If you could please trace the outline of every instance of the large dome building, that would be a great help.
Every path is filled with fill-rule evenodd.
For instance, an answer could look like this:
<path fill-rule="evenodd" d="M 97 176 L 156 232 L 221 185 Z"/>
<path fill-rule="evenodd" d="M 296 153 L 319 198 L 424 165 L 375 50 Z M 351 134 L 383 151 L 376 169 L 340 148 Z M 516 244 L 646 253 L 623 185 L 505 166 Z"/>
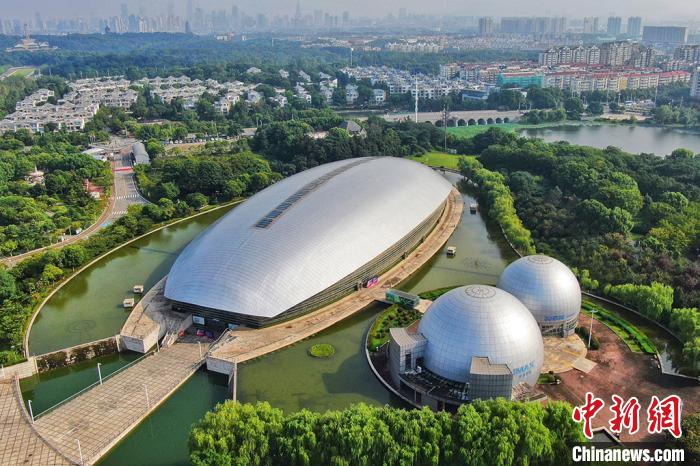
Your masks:
<path fill-rule="evenodd" d="M 431 305 L 416 327 L 391 329 L 389 352 L 390 372 L 396 386 L 410 392 L 418 404 L 429 405 L 439 410 L 453 408 L 464 402 L 479 398 L 504 397 L 511 400 L 515 388 L 522 385 L 534 386 L 540 373 L 544 357 L 543 340 L 536 321 L 526 307 L 514 297 L 501 289 L 484 285 L 471 285 L 454 289 L 440 297 Z"/>
<path fill-rule="evenodd" d="M 324 306 L 355 290 L 368 280 L 392 267 L 424 239 L 438 222 L 453 187 L 447 180 L 428 167 L 413 161 L 390 157 L 368 157 L 339 161 L 319 166 L 286 178 L 251 197 L 202 233 L 185 248 L 174 263 L 166 280 L 165 297 L 171 300 L 174 310 L 190 313 L 198 324 L 244 325 L 256 327 L 291 318 Z"/>
<path fill-rule="evenodd" d="M 543 335 L 568 336 L 575 331 L 581 306 L 581 290 L 577 279 L 568 267 L 556 259 L 542 255 L 525 256 L 513 262 L 504 270 L 499 279 L 497 287 L 508 292 L 520 300 L 530 311 L 539 325 Z"/>

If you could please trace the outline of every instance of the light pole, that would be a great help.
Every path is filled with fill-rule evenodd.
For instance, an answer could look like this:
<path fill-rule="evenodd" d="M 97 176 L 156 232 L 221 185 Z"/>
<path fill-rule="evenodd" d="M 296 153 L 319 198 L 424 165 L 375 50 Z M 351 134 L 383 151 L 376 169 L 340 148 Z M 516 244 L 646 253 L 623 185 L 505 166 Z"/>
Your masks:
<path fill-rule="evenodd" d="M 79 439 L 76 439 L 78 450 L 79 455 L 80 459 L 80 464 L 82 465 L 84 464 L 82 452 L 81 445 Z"/>
<path fill-rule="evenodd" d="M 97 367 L 99 382 L 101 386 L 103 382 L 101 372 L 101 363 L 97 363 Z"/>
<path fill-rule="evenodd" d="M 598 312 L 594 309 L 592 310 L 591 311 L 590 324 L 588 342 L 588 348 L 589 350 L 591 346 L 592 334 L 592 327 L 595 313 Z"/>
<path fill-rule="evenodd" d="M 29 412 L 32 424 L 34 423 L 34 418 L 32 406 L 32 401 L 30 400 L 28 400 L 28 404 Z"/>
<path fill-rule="evenodd" d="M 150 411 L 150 402 L 147 385 L 145 384 L 144 383 L 145 395 L 147 407 Z"/>

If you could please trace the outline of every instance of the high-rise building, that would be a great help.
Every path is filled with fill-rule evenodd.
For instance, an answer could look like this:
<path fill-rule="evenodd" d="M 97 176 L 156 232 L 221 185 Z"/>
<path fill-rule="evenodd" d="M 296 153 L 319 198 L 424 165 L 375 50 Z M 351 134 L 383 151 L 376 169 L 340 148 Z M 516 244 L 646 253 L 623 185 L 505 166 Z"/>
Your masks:
<path fill-rule="evenodd" d="M 533 34 L 556 35 L 560 35 L 564 33 L 566 28 L 566 18 L 562 17 L 503 17 L 501 20 L 501 32 L 512 34 Z"/>
<path fill-rule="evenodd" d="M 129 15 L 128 11 L 128 7 L 126 3 L 122 3 L 121 6 L 121 18 L 125 20 L 127 19 Z"/>
<path fill-rule="evenodd" d="M 609 66 L 623 66 L 632 56 L 632 47 L 630 43 L 626 42 L 607 42 L 600 45 L 600 63 Z"/>
<path fill-rule="evenodd" d="M 584 19 L 583 32 L 590 34 L 595 34 L 599 32 L 599 17 L 585 17 Z"/>
<path fill-rule="evenodd" d="M 627 21 L 627 35 L 631 37 L 636 38 L 641 36 L 641 31 L 642 18 L 638 16 L 633 17 L 629 17 Z"/>
<path fill-rule="evenodd" d="M 700 98 L 700 67 L 695 69 L 692 77 L 691 84 L 690 93 L 691 97 Z"/>
<path fill-rule="evenodd" d="M 674 52 L 674 59 L 689 63 L 700 63 L 700 45 L 683 45 L 676 48 Z"/>
<path fill-rule="evenodd" d="M 687 40 L 687 28 L 678 26 L 644 26 L 642 39 L 645 41 L 657 43 L 685 43 Z"/>
<path fill-rule="evenodd" d="M 492 17 L 480 17 L 479 20 L 479 32 L 480 36 L 491 36 L 494 31 L 494 21 Z"/>
<path fill-rule="evenodd" d="M 616 36 L 620 34 L 622 21 L 621 17 L 609 17 L 607 23 L 607 34 L 610 35 Z"/>

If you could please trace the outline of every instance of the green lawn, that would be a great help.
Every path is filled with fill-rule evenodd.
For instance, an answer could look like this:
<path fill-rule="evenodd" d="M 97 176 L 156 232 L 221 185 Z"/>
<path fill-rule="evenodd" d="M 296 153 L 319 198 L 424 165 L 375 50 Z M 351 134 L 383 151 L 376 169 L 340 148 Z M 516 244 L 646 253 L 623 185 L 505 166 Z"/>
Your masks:
<path fill-rule="evenodd" d="M 35 70 L 35 68 L 31 67 L 23 67 L 14 71 L 11 75 L 11 76 L 15 76 L 24 77 L 31 75 Z"/>
<path fill-rule="evenodd" d="M 367 344 L 369 351 L 375 351 L 384 344 L 389 341 L 389 328 L 406 327 L 421 317 L 420 311 L 400 308 L 398 305 L 392 305 L 380 314 L 377 318 L 369 331 Z"/>
<path fill-rule="evenodd" d="M 432 151 L 434 152 L 428 152 L 420 156 L 415 156 L 409 157 L 410 159 L 427 165 L 433 167 L 453 169 L 458 169 L 458 160 L 461 155 L 457 155 L 441 152 Z"/>
<path fill-rule="evenodd" d="M 609 328 L 624 341 L 631 351 L 639 353 L 656 354 L 656 349 L 654 343 L 641 331 L 633 325 L 619 316 L 598 305 L 585 300 L 582 304 L 582 312 L 590 317 L 592 309 L 596 311 L 595 315 L 595 319 Z M 595 328 L 593 333 L 595 334 Z"/>

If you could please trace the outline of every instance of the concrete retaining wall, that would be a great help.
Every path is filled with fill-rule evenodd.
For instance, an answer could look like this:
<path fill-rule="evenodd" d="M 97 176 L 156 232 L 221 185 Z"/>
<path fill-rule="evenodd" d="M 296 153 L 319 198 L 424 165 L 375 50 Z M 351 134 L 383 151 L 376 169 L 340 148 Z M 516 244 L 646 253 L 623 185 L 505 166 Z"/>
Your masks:
<path fill-rule="evenodd" d="M 40 373 L 85 361 L 101 356 L 116 353 L 120 351 L 120 340 L 119 335 L 108 338 L 40 355 L 35 357 L 37 369 Z"/>

